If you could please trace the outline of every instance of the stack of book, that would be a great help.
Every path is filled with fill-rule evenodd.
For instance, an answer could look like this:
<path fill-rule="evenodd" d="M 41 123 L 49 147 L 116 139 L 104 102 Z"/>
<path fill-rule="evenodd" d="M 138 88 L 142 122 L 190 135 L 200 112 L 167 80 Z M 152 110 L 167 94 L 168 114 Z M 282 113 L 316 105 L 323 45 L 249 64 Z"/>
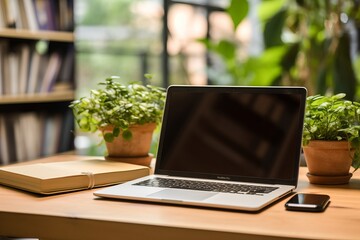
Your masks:
<path fill-rule="evenodd" d="M 62 46 L 57 45 L 54 43 L 50 43 L 49 52 L 41 53 L 37 50 L 36 44 L 20 44 L 16 42 L 12 42 L 6 39 L 0 40 L 0 63 L 2 67 L 0 74 L 0 95 L 16 95 L 42 93 L 48 93 L 56 90 L 56 85 L 68 85 L 67 90 L 73 89 L 71 82 L 74 69 L 74 45 Z M 59 50 L 52 51 L 52 48 L 59 48 Z"/>
<path fill-rule="evenodd" d="M 66 114 L 58 113 L 31 112 L 17 113 L 8 113 L 0 116 L 0 165 L 2 165 L 34 159 L 43 156 L 47 156 L 55 154 L 55 153 L 67 151 L 73 144 L 73 134 L 72 130 L 74 126 L 71 109 Z"/>

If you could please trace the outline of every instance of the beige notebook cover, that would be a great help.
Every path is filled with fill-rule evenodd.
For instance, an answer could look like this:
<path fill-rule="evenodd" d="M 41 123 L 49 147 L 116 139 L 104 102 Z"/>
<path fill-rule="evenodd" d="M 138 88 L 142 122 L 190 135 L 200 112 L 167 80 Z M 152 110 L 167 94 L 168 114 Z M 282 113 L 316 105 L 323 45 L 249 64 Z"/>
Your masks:
<path fill-rule="evenodd" d="M 145 166 L 130 164 L 126 163 L 109 161 L 98 159 L 91 159 L 87 160 L 69 161 L 63 162 L 43 163 L 15 166 L 6 166 L 0 168 L 0 183 L 9 186 L 20 189 L 42 194 L 50 194 L 87 189 L 95 187 L 117 184 L 137 178 L 145 176 L 150 174 L 150 169 Z"/>

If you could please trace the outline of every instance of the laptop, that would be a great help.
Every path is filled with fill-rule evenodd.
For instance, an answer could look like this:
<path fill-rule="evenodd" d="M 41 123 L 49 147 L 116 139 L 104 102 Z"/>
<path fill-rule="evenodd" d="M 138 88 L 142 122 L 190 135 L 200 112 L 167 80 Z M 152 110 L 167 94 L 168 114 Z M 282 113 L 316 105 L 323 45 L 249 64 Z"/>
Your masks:
<path fill-rule="evenodd" d="M 154 174 L 121 184 L 97 190 L 94 195 L 100 197 L 176 204 L 250 211 L 258 211 L 295 190 L 297 186 L 304 114 L 306 95 L 306 89 L 302 87 L 254 87 L 232 86 L 170 86 L 167 90 L 167 95 L 161 130 Z"/>

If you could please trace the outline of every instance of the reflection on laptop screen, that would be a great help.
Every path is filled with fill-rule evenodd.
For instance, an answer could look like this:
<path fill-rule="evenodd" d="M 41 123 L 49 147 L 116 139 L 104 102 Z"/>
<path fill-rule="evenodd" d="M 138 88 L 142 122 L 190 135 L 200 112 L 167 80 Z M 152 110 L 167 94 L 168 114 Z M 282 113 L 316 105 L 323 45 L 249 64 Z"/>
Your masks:
<path fill-rule="evenodd" d="M 230 180 L 249 180 L 254 181 L 267 179 L 271 182 L 291 181 L 297 178 L 297 168 L 301 143 L 304 92 L 274 88 L 246 88 L 226 87 L 222 88 L 198 87 L 189 89 L 185 88 L 169 89 L 166 110 L 167 115 L 164 119 L 161 139 L 167 139 L 160 143 L 158 155 L 158 168 L 163 174 L 169 171 L 173 173 L 179 172 L 187 174 L 192 177 L 206 177 Z"/>

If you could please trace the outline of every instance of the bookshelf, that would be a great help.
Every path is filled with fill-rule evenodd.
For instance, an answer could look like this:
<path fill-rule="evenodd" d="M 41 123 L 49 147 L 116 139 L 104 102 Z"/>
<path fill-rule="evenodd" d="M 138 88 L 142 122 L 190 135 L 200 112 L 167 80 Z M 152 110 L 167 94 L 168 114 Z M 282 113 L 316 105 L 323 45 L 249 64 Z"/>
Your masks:
<path fill-rule="evenodd" d="M 67 107 L 75 97 L 75 60 L 74 27 L 74 0 L 0 0 L 0 166 L 12 163 L 25 161 L 74 149 L 74 121 L 71 110 Z"/>

